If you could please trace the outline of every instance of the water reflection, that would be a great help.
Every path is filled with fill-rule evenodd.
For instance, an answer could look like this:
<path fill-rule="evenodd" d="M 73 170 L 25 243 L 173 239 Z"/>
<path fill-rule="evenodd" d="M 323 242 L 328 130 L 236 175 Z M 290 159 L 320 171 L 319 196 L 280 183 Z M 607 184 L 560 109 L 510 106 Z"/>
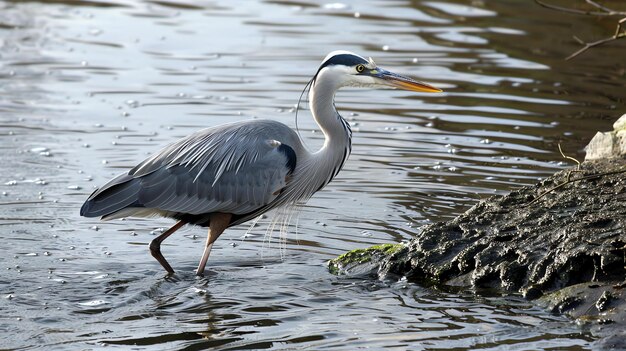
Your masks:
<path fill-rule="evenodd" d="M 623 102 L 624 69 L 617 46 L 589 52 L 584 60 L 563 61 L 577 46 L 570 38 L 572 25 L 581 32 L 598 33 L 598 24 L 578 17 L 558 16 L 548 10 L 515 1 L 491 3 L 447 1 L 317 3 L 310 1 L 29 1 L 0 1 L 0 145 L 4 167 L 0 168 L 0 249 L 4 251 L 0 281 L 3 331 L 16 337 L 2 342 L 5 347 L 86 347 L 203 348 L 269 348 L 350 349 L 357 347 L 429 349 L 588 349 L 590 337 L 565 321 L 513 298 L 477 298 L 467 294 L 432 292 L 402 281 L 390 287 L 367 281 L 339 279 L 327 275 L 324 261 L 350 248 L 407 240 L 423 224 L 453 217 L 484 197 L 531 183 L 567 165 L 558 153 L 557 142 L 569 156 L 582 157 L 580 146 L 597 130 L 608 129 Z M 147 251 L 147 243 L 170 222 L 163 220 L 132 220 L 103 223 L 78 217 L 78 208 L 93 186 L 130 167 L 161 146 L 206 126 L 250 118 L 272 118 L 293 126 L 296 99 L 326 52 L 337 49 L 351 50 L 375 58 L 378 64 L 446 88 L 446 94 L 431 96 L 395 91 L 345 90 L 337 96 L 337 106 L 355 130 L 353 154 L 341 175 L 301 211 L 297 229 L 293 222 L 282 252 L 279 235 L 265 236 L 268 218 L 246 235 L 246 225 L 229 231 L 213 251 L 207 279 L 196 279 L 192 274 L 205 232 L 197 228 L 185 228 L 162 250 L 179 271 L 176 277 L 167 280 Z M 301 111 L 300 130 L 312 149 L 322 144 L 322 137 L 305 111 Z"/>

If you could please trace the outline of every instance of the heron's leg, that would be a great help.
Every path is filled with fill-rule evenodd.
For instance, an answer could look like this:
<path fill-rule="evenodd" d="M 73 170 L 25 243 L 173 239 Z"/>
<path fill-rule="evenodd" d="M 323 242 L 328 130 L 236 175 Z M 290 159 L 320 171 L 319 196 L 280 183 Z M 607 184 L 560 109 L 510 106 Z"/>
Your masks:
<path fill-rule="evenodd" d="M 187 223 L 181 220 L 173 226 L 153 240 L 151 242 L 149 246 L 152 255 L 165 269 L 169 274 L 174 273 L 174 271 L 170 265 L 161 253 L 160 248 L 161 242 L 163 241 L 172 234 L 185 224 Z"/>
<path fill-rule="evenodd" d="M 203 275 L 204 270 L 212 248 L 212 245 L 228 226 L 229 226 L 232 214 L 228 213 L 213 213 L 210 218 L 210 226 L 208 231 L 207 240 L 205 246 L 204 252 L 196 272 L 197 275 Z"/>

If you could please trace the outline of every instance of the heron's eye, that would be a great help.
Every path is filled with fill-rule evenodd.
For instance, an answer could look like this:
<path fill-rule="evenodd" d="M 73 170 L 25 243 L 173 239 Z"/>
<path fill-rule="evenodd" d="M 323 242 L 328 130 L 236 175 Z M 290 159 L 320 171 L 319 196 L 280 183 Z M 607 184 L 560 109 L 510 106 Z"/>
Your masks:
<path fill-rule="evenodd" d="M 359 73 L 363 72 L 365 70 L 365 66 L 361 64 L 360 64 L 356 66 L 356 71 Z"/>

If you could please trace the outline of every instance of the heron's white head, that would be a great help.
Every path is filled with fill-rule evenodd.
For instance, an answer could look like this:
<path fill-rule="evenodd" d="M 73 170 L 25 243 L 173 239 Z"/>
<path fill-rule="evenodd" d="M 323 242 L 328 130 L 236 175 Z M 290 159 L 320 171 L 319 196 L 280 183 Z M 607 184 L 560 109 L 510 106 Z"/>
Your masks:
<path fill-rule="evenodd" d="M 407 77 L 390 72 L 377 66 L 371 58 L 366 59 L 356 54 L 346 51 L 334 51 L 327 55 L 320 66 L 313 80 L 313 84 L 322 80 L 327 84 L 333 85 L 335 89 L 346 86 L 359 87 L 388 88 L 395 88 L 412 91 L 433 93 L 442 92 L 442 90 L 425 83 L 417 81 Z"/>

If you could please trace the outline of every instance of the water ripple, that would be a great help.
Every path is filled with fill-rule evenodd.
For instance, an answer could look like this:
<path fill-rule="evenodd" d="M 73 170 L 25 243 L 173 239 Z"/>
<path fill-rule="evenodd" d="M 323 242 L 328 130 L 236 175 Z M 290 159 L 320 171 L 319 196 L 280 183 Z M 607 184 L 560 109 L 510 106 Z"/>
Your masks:
<path fill-rule="evenodd" d="M 597 131 L 609 129 L 624 98 L 622 54 L 617 46 L 589 52 L 585 60 L 561 60 L 577 48 L 570 28 L 597 33 L 605 30 L 599 22 L 559 16 L 543 8 L 514 1 L 489 2 L 439 1 L 414 2 L 315 2 L 302 0 L 216 3 L 191 1 L 75 1 L 0 1 L 0 137 L 4 168 L 0 167 L 0 205 L 3 332 L 14 337 L 2 341 L 5 348 L 90 348 L 102 346 L 149 349 L 341 349 L 370 348 L 489 350 L 518 349 L 590 349 L 591 337 L 574 325 L 514 297 L 483 297 L 461 292 L 430 291 L 402 280 L 391 285 L 366 280 L 331 277 L 325 269 L 325 261 L 350 249 L 382 243 L 407 241 L 422 225 L 454 217 L 483 198 L 532 183 L 570 164 L 558 152 L 559 143 L 566 154 L 582 159 L 581 145 Z M 163 251 L 178 273 L 168 278 L 148 253 L 148 242 L 172 222 L 160 219 L 115 220 L 104 223 L 77 215 L 81 204 L 92 190 L 168 143 L 204 127 L 253 118 L 271 118 L 292 125 L 298 95 L 328 50 L 345 49 L 374 57 L 379 65 L 443 87 L 445 94 L 421 95 L 398 91 L 346 89 L 338 94 L 335 103 L 354 131 L 353 154 L 338 178 L 313 198 L 288 227 L 288 238 L 267 231 L 271 217 L 263 220 L 248 233 L 246 225 L 230 228 L 213 250 L 206 278 L 196 278 L 193 273 L 207 232 L 187 226 L 163 244 Z M 303 102 L 299 113 L 301 133 L 313 149 L 324 142 Z"/>

